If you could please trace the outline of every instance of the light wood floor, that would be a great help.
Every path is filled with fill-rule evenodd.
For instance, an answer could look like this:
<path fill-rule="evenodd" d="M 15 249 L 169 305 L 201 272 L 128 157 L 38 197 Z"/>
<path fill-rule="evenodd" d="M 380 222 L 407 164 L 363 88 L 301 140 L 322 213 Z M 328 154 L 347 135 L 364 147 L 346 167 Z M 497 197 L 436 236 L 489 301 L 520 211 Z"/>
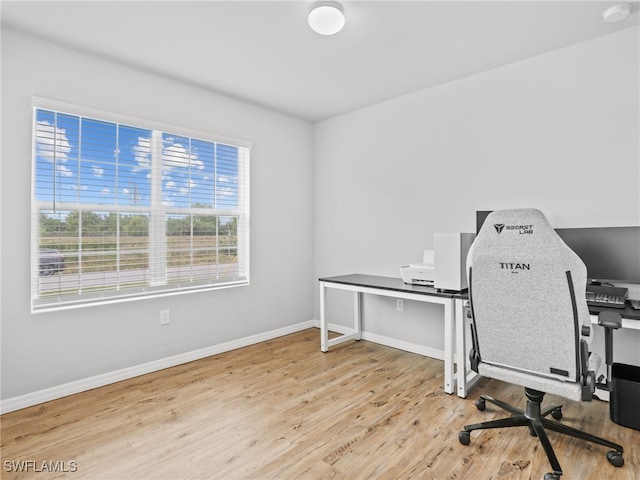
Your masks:
<path fill-rule="evenodd" d="M 442 362 L 364 341 L 342 344 L 323 354 L 319 348 L 319 330 L 313 329 L 7 414 L 2 417 L 2 478 L 135 479 L 481 479 L 541 479 L 550 468 L 544 452 L 526 428 L 474 432 L 470 446 L 461 446 L 456 435 L 463 425 L 505 416 L 489 403 L 485 412 L 478 411 L 472 402 L 483 392 L 522 407 L 522 389 L 484 378 L 465 400 L 443 393 Z M 563 422 L 605 437 L 624 446 L 625 466 L 616 469 L 606 461 L 607 448 L 549 433 L 565 473 L 562 479 L 640 479 L 640 432 L 614 424 L 608 418 L 608 404 L 596 401 L 587 403 L 564 401 Z M 20 460 L 32 460 L 40 470 L 44 462 L 77 471 L 65 473 L 15 473 L 6 467 Z"/>

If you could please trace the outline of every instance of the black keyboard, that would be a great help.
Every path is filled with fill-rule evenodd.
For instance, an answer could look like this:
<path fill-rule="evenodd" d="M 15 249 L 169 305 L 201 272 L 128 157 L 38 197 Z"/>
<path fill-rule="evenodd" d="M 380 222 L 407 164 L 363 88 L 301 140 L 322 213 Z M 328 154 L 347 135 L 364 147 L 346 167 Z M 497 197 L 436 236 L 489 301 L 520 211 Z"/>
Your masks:
<path fill-rule="evenodd" d="M 626 297 L 611 295 L 604 293 L 597 293 L 590 291 L 586 291 L 586 296 L 587 304 L 592 306 L 614 308 L 625 308 Z"/>

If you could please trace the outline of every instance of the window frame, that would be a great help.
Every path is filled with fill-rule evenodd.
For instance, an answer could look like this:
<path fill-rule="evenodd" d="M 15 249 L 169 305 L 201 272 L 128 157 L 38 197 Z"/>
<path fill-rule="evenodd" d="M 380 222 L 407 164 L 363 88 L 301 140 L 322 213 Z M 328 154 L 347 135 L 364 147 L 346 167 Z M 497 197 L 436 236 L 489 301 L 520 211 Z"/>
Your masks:
<path fill-rule="evenodd" d="M 30 246 L 31 312 L 35 313 L 130 301 L 150 298 L 250 285 L 250 160 L 252 144 L 246 141 L 164 123 L 38 97 L 32 97 L 32 111 L 31 206 L 30 210 L 31 239 Z M 113 284 L 105 283 L 106 287 L 118 287 L 86 293 L 78 286 L 78 292 L 41 296 L 40 291 L 40 216 L 43 211 L 54 210 L 57 201 L 37 199 L 37 159 L 38 109 L 79 117 L 80 121 L 86 119 L 115 124 L 119 128 L 123 126 L 151 131 L 150 160 L 150 188 L 155 189 L 148 206 L 119 204 L 115 201 L 99 205 L 82 201 L 78 196 L 74 202 L 67 202 L 60 205 L 59 211 L 77 211 L 80 217 L 85 212 L 148 214 L 150 223 L 153 216 L 157 228 L 148 231 L 148 268 L 146 285 L 130 288 L 120 288 L 120 283 Z M 220 208 L 213 202 L 211 207 L 179 206 L 169 206 L 163 200 L 163 168 L 165 156 L 163 152 L 163 139 L 165 135 L 182 136 L 192 140 L 228 146 L 237 148 L 237 206 Z M 236 217 L 236 240 L 238 275 L 217 280 L 211 277 L 183 283 L 170 281 L 167 274 L 168 264 L 167 253 L 169 236 L 166 230 L 166 223 L 171 215 L 177 216 L 211 216 L 218 226 L 221 217 Z M 120 241 L 122 236 L 118 230 L 116 255 L 121 254 Z M 216 227 L 216 253 L 220 252 L 219 232 Z M 192 228 L 189 233 L 192 256 L 194 232 Z M 212 178 L 214 192 L 218 179 Z M 214 156 L 214 169 L 218 164 L 218 158 Z M 82 232 L 79 231 L 80 241 L 82 245 Z M 78 163 L 83 160 L 79 154 Z"/>

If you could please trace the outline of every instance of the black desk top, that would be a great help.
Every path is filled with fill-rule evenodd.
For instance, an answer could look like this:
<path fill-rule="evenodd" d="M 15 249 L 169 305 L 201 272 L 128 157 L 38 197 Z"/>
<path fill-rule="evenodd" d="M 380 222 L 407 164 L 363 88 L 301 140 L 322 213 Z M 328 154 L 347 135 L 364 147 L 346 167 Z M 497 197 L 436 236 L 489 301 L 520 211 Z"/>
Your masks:
<path fill-rule="evenodd" d="M 389 277 L 361 274 L 350 274 L 346 275 L 319 278 L 319 281 L 366 287 L 377 288 L 385 290 L 409 293 L 413 293 L 450 298 L 468 298 L 468 291 L 456 292 L 440 291 L 435 288 L 426 286 L 405 284 L 401 278 Z M 611 310 L 620 313 L 622 317 L 635 320 L 640 320 L 640 310 L 636 310 L 632 309 L 628 301 L 624 309 L 599 307 L 589 305 L 589 310 L 590 314 L 595 315 L 604 310 Z"/>
<path fill-rule="evenodd" d="M 462 294 L 458 292 L 440 291 L 433 287 L 418 285 L 405 284 L 401 278 L 388 277 L 362 274 L 350 274 L 346 275 L 319 278 L 319 281 L 365 287 L 376 288 L 391 291 L 396 291 L 406 293 L 413 293 L 448 298 L 460 298 Z M 466 290 L 462 292 L 466 297 Z"/>

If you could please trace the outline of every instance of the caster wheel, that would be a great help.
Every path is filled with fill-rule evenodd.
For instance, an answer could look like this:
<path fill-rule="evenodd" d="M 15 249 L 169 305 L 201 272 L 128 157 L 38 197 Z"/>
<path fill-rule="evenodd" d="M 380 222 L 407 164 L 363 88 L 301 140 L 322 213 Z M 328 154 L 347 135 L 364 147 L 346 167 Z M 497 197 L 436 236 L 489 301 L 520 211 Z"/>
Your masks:
<path fill-rule="evenodd" d="M 460 431 L 458 435 L 460 443 L 464 445 L 469 445 L 470 443 L 470 433 L 466 431 Z"/>
<path fill-rule="evenodd" d="M 612 450 L 607 453 L 607 458 L 610 463 L 616 467 L 622 467 L 624 464 L 624 460 L 622 456 L 622 453 Z"/>
<path fill-rule="evenodd" d="M 479 399 L 475 401 L 475 405 L 478 410 L 480 411 L 484 411 L 486 408 L 486 402 L 483 398 L 479 398 Z"/>
<path fill-rule="evenodd" d="M 546 473 L 544 476 L 544 480 L 560 480 L 560 476 L 556 474 L 552 473 Z"/>
<path fill-rule="evenodd" d="M 552 417 L 556 420 L 558 421 L 562 419 L 563 415 L 562 414 L 561 407 L 558 407 L 551 412 Z"/>

